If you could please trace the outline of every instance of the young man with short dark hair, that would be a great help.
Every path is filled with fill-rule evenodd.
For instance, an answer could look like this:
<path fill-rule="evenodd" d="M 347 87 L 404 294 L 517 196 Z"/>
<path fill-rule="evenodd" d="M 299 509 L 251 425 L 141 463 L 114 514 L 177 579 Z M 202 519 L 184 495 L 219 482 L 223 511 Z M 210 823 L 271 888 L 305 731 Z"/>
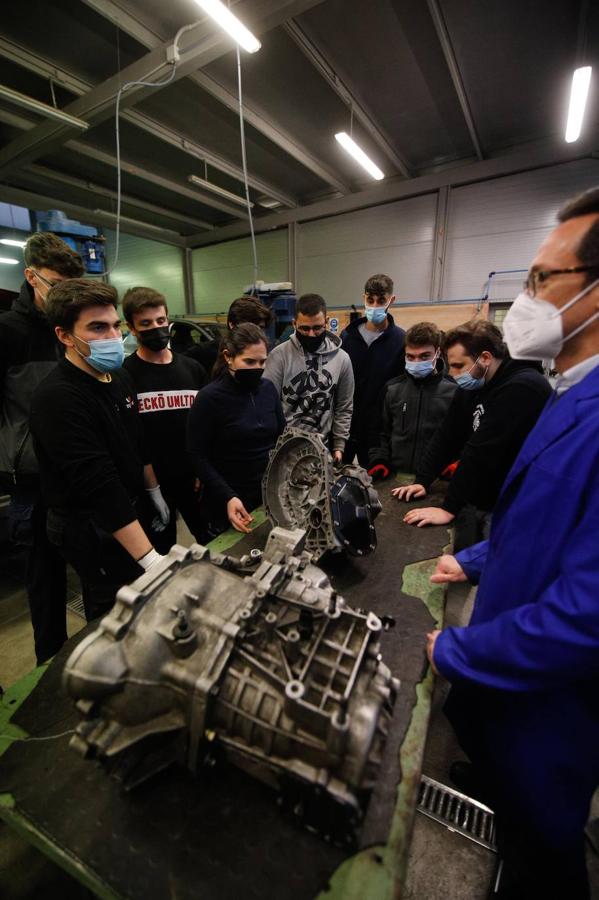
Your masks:
<path fill-rule="evenodd" d="M 274 348 L 267 357 L 264 376 L 274 383 L 280 396 L 287 424 L 319 433 L 330 449 L 336 462 L 341 462 L 350 427 L 352 412 L 354 383 L 350 359 L 341 347 L 341 339 L 327 329 L 326 303 L 319 294 L 305 294 L 296 301 L 294 325 L 295 333 L 285 342 Z"/>
<path fill-rule="evenodd" d="M 449 373 L 456 381 L 458 388 L 445 417 L 426 448 L 416 471 L 415 484 L 392 491 L 399 501 L 423 497 L 432 483 L 449 464 L 460 459 L 441 507 L 414 508 L 406 514 L 404 521 L 412 525 L 449 524 L 468 504 L 479 512 L 479 528 L 484 532 L 504 481 L 526 437 L 533 427 L 551 393 L 550 385 L 534 363 L 510 359 L 499 328 L 485 320 L 472 320 L 450 331 L 445 335 L 443 346 L 447 356 Z"/>
<path fill-rule="evenodd" d="M 349 324 L 342 334 L 342 346 L 351 359 L 355 384 L 353 413 L 350 436 L 345 453 L 345 460 L 350 463 L 356 455 L 361 466 L 368 467 L 369 450 L 376 442 L 380 429 L 380 397 L 385 384 L 402 373 L 404 366 L 404 331 L 396 325 L 389 310 L 395 299 L 393 281 L 388 275 L 376 274 L 367 279 L 364 289 L 364 315 Z"/>
<path fill-rule="evenodd" d="M 176 541 L 176 511 L 180 512 L 187 526 L 198 542 L 204 542 L 204 532 L 193 470 L 186 449 L 186 433 L 188 413 L 198 392 L 207 382 L 206 372 L 200 364 L 184 355 L 174 353 L 169 347 L 169 327 L 167 301 L 162 293 L 147 287 L 136 287 L 128 290 L 122 298 L 123 313 L 130 331 L 137 339 L 138 349 L 124 361 L 124 367 L 131 377 L 137 394 L 139 411 L 144 432 L 146 450 L 170 511 L 170 521 L 165 528 L 153 518 L 150 536 L 158 552 L 165 554 Z"/>
<path fill-rule="evenodd" d="M 78 278 L 54 285 L 45 302 L 48 318 L 65 350 L 65 357 L 34 392 L 31 410 L 31 426 L 45 500 L 49 509 L 47 523 L 49 539 L 80 575 L 86 618 L 91 620 L 110 610 L 118 588 L 156 565 L 162 557 L 154 549 L 139 520 L 142 499 L 146 489 L 161 521 L 167 525 L 170 514 L 144 452 L 136 396 L 127 373 L 121 368 L 124 355 L 116 289 L 100 282 Z"/>
<path fill-rule="evenodd" d="M 446 373 L 446 369 L 441 353 L 441 333 L 434 323 L 422 322 L 411 327 L 405 334 L 405 372 L 387 383 L 383 389 L 382 400 L 381 429 L 379 440 L 369 451 L 369 473 L 375 481 L 388 478 L 392 472 L 417 472 L 423 452 L 446 413 L 457 387 L 455 383 Z"/>
<path fill-rule="evenodd" d="M 49 289 L 56 283 L 72 277 L 80 277 L 84 271 L 81 257 L 53 233 L 36 233 L 29 238 L 24 249 L 25 280 L 11 310 L 0 315 L 0 482 L 3 492 L 10 493 L 9 524 L 12 540 L 27 547 L 25 582 L 33 628 L 36 658 L 39 665 L 55 654 L 66 640 L 66 566 L 62 557 L 48 541 L 46 533 L 46 510 L 41 493 L 38 466 L 33 449 L 29 425 L 31 398 L 36 387 L 55 367 L 60 356 L 58 343 L 46 314 L 46 300 Z"/>
<path fill-rule="evenodd" d="M 271 322 L 272 315 L 270 310 L 259 298 L 248 296 L 242 296 L 231 303 L 227 316 L 227 327 L 229 331 L 244 323 L 252 323 L 265 330 Z M 210 378 L 217 361 L 221 343 L 219 339 L 195 344 L 186 351 L 185 355 L 195 360 L 201 364 Z"/>

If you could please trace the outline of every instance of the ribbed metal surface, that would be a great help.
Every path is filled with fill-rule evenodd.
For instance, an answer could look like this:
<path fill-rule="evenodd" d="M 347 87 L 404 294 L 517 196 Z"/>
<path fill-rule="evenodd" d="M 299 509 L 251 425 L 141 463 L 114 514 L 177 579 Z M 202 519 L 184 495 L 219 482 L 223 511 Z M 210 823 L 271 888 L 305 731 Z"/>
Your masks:
<path fill-rule="evenodd" d="M 419 811 L 450 829 L 492 851 L 496 851 L 494 812 L 480 802 L 428 777 L 422 775 L 417 807 Z"/>
<path fill-rule="evenodd" d="M 68 610 L 69 610 L 81 618 L 85 619 L 85 614 L 83 604 L 82 595 L 79 593 L 70 592 L 66 603 Z"/>
<path fill-rule="evenodd" d="M 443 299 L 456 299 L 480 296 L 490 271 L 519 268 L 527 269 L 541 242 L 556 224 L 556 213 L 563 204 L 579 192 L 596 186 L 599 179 L 599 160 L 587 159 L 452 189 L 450 196 L 446 257 L 442 293 Z M 492 299 L 514 299 L 521 289 L 523 274 L 500 275 L 492 280 L 490 295 Z"/>
<path fill-rule="evenodd" d="M 183 259 L 181 249 L 156 241 L 134 236 L 121 231 L 117 267 L 109 276 L 109 282 L 118 290 L 121 298 L 127 289 L 136 286 L 148 286 L 164 294 L 171 314 L 185 313 L 185 296 L 183 278 Z M 105 228 L 107 266 L 113 266 L 116 247 L 116 236 L 114 231 Z"/>
<path fill-rule="evenodd" d="M 361 306 L 364 283 L 369 276 L 378 273 L 386 273 L 394 279 L 396 297 L 406 300 L 430 297 L 430 289 L 437 199 L 435 193 L 419 197 L 302 224 L 298 228 L 297 260 L 299 293 L 316 292 L 323 295 L 330 307 L 347 305 L 351 303 Z"/>

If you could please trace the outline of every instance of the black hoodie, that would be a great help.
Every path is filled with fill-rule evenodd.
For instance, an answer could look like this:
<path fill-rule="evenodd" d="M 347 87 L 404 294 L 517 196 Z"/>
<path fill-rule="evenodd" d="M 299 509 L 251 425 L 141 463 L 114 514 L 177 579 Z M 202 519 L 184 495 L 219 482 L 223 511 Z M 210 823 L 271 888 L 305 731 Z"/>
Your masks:
<path fill-rule="evenodd" d="M 533 364 L 506 359 L 502 361 L 494 376 L 481 390 L 469 391 L 458 388 L 445 417 L 422 455 L 414 480 L 428 488 L 448 464 L 460 459 L 459 465 L 450 483 L 443 508 L 456 515 L 464 505 L 471 504 L 481 510 L 492 511 L 504 481 L 525 439 L 535 424 L 552 391 L 549 383 Z"/>
<path fill-rule="evenodd" d="M 6 490 L 16 483 L 38 483 L 38 468 L 33 449 L 29 427 L 29 415 L 32 395 L 36 387 L 52 370 L 62 355 L 53 329 L 44 314 L 35 307 L 33 289 L 24 281 L 18 298 L 14 301 L 11 310 L 0 314 L 0 482 Z"/>

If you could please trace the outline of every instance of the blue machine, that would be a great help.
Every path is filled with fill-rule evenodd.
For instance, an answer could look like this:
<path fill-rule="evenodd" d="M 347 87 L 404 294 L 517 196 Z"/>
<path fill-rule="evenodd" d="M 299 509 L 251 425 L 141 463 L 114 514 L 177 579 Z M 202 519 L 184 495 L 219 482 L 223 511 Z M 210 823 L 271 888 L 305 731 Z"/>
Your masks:
<path fill-rule="evenodd" d="M 82 224 L 75 220 L 70 219 L 60 210 L 49 210 L 45 212 L 36 212 L 35 216 L 38 230 L 52 232 L 60 236 L 70 247 L 81 255 L 86 272 L 92 274 L 102 274 L 105 270 L 105 256 L 103 244 L 103 240 L 95 227 Z"/>
<path fill-rule="evenodd" d="M 280 283 L 266 284 L 259 281 L 256 286 L 247 286 L 244 290 L 245 294 L 257 297 L 270 309 L 273 315 L 273 320 L 267 330 L 267 335 L 272 345 L 278 342 L 281 336 L 291 325 L 294 318 L 295 310 L 296 295 L 290 283 Z"/>

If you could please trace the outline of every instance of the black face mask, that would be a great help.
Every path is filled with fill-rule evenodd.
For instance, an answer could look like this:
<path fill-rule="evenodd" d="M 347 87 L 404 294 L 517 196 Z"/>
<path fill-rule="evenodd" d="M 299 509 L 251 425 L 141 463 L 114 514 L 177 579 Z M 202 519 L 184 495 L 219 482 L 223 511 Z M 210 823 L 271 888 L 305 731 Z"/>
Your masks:
<path fill-rule="evenodd" d="M 256 389 L 260 383 L 263 373 L 263 369 L 239 369 L 235 370 L 231 373 L 239 386 L 246 390 L 251 391 Z"/>
<path fill-rule="evenodd" d="M 325 331 L 319 335 L 305 335 L 296 330 L 295 334 L 300 344 L 306 352 L 312 353 L 316 352 L 324 340 L 326 335 Z"/>
<path fill-rule="evenodd" d="M 139 330 L 136 336 L 139 343 L 148 349 L 155 352 L 161 351 L 167 347 L 170 338 L 168 326 L 162 326 L 140 331 Z"/>

